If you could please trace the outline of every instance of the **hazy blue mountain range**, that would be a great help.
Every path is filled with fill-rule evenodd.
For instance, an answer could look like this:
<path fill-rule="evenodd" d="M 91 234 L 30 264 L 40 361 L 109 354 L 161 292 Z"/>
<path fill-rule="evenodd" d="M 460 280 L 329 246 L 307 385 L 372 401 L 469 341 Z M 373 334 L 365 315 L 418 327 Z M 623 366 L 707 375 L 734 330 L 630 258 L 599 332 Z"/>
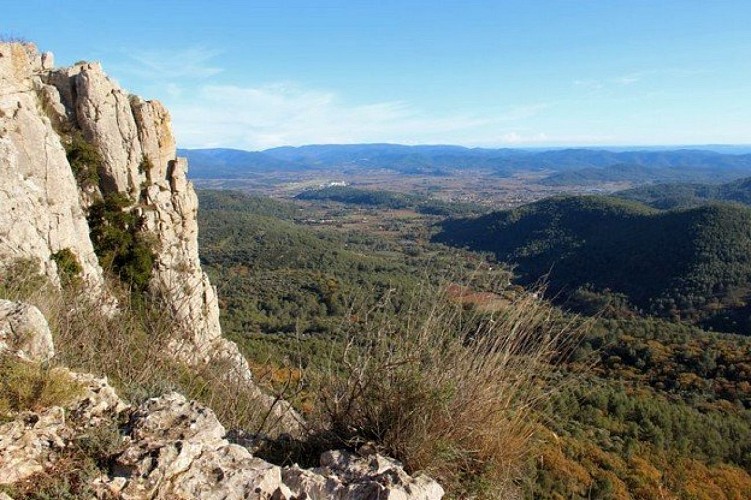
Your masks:
<path fill-rule="evenodd" d="M 664 182 L 680 179 L 698 182 L 727 181 L 751 174 L 751 154 L 731 154 L 695 149 L 661 150 L 657 149 L 641 150 L 569 149 L 541 150 L 468 148 L 457 146 L 432 145 L 412 146 L 389 144 L 357 144 L 353 145 L 319 145 L 274 148 L 259 152 L 252 152 L 229 149 L 181 149 L 178 154 L 189 157 L 192 178 L 239 178 L 276 171 L 337 170 L 355 172 L 364 169 L 386 169 L 405 174 L 436 175 L 449 175 L 458 170 L 477 169 L 500 176 L 506 176 L 523 171 L 548 171 L 552 174 L 545 182 L 558 185 L 596 183 L 605 181 Z"/>

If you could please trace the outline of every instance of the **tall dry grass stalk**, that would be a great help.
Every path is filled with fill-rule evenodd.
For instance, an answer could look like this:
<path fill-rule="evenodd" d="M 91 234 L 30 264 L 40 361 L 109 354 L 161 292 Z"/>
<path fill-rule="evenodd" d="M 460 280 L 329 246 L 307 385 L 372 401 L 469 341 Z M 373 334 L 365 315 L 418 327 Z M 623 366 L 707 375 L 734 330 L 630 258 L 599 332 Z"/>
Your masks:
<path fill-rule="evenodd" d="M 136 298 L 113 279 L 109 279 L 108 288 L 117 299 L 117 308 L 113 310 L 111 298 L 95 299 L 82 283 L 70 283 L 60 289 L 38 274 L 35 266 L 20 260 L 0 275 L 0 298 L 28 302 L 38 307 L 47 319 L 53 334 L 56 352 L 54 362 L 77 371 L 106 376 L 123 398 L 135 404 L 171 391 L 177 391 L 210 407 L 225 427 L 254 433 L 274 435 L 281 431 L 281 418 L 272 406 L 283 402 L 284 394 L 276 398 L 260 397 L 258 390 L 245 384 L 244 374 L 232 373 L 236 368 L 233 364 L 214 359 L 210 363 L 189 365 L 175 359 L 175 320 L 168 307 L 163 307 L 156 298 Z M 297 389 L 289 386 L 285 390 Z"/>
<path fill-rule="evenodd" d="M 563 322 L 551 307 L 534 295 L 525 294 L 490 313 L 472 312 L 445 293 L 425 288 L 413 301 L 413 307 L 400 317 L 380 315 L 377 307 L 352 322 L 347 330 L 347 345 L 343 352 L 331 356 L 324 370 L 311 376 L 316 395 L 316 416 L 311 419 L 320 435 L 353 447 L 368 442 L 402 461 L 409 471 L 424 471 L 438 479 L 454 498 L 509 498 L 534 453 L 542 408 L 547 398 L 564 383 L 563 376 L 557 372 L 555 362 L 565 358 L 581 336 L 571 322 Z"/>

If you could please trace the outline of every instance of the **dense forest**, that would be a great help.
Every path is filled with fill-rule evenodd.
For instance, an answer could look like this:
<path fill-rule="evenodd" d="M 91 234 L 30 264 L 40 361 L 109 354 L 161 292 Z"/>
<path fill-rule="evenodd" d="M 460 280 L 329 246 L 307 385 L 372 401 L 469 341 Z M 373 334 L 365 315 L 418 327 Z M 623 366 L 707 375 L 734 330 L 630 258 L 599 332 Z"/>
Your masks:
<path fill-rule="evenodd" d="M 290 203 L 224 191 L 200 191 L 200 245 L 203 264 L 219 287 L 226 329 L 230 332 L 331 332 L 354 301 L 365 300 L 372 303 L 391 290 L 398 290 L 401 299 L 392 298 L 391 304 L 397 306 L 405 302 L 418 286 L 420 277 L 426 277 L 425 269 L 430 269 L 434 277 L 446 278 L 453 274 L 465 274 L 476 265 L 455 255 L 461 252 L 445 249 L 441 252 L 431 251 L 415 254 L 413 245 L 403 242 L 394 242 L 362 231 L 342 232 L 331 230 L 318 230 L 296 224 L 295 219 L 301 219 L 300 208 Z M 507 273 L 500 270 L 495 273 L 507 279 Z"/>
<path fill-rule="evenodd" d="M 638 498 L 656 498 L 669 492 L 683 498 L 736 497 L 751 488 L 751 338 L 715 333 L 655 318 L 644 318 L 624 307 L 624 298 L 614 293 L 602 295 L 583 289 L 575 300 L 588 304 L 597 315 L 573 320 L 587 325 L 586 334 L 562 369 L 575 375 L 576 384 L 549 399 L 542 452 L 524 488 L 530 498 L 627 498 L 625 491 Z M 354 230 L 300 226 L 300 208 L 293 203 L 226 192 L 201 191 L 200 229 L 202 259 L 219 290 L 225 331 L 239 343 L 255 368 L 284 358 L 294 366 L 311 369 L 338 346 L 337 325 L 351 315 L 356 298 L 375 301 L 387 294 L 399 295 L 384 312 L 398 321 L 424 281 L 460 283 L 470 289 L 513 294 L 524 293 L 507 282 L 505 269 L 495 264 L 477 268 L 483 256 L 437 244 L 405 248 L 398 240 Z M 635 220 L 659 216 L 659 212 L 631 203 L 597 199 L 570 201 L 581 210 L 601 206 L 599 218 Z M 703 225 L 726 213 L 726 207 L 704 213 Z M 566 323 L 573 319 L 561 309 L 550 320 Z M 581 248 L 571 244 L 565 252 Z"/>
<path fill-rule="evenodd" d="M 730 205 L 710 205 L 682 210 L 659 211 L 634 202 L 604 197 L 556 197 L 508 211 L 498 212 L 473 219 L 446 220 L 435 239 L 440 242 L 472 249 L 493 252 L 500 261 L 513 265 L 523 283 L 546 279 L 559 300 L 567 300 L 577 310 L 586 309 L 588 300 L 600 301 L 621 298 L 622 313 L 627 315 L 629 310 L 702 325 L 724 331 L 751 333 L 747 299 L 751 282 L 751 209 Z"/>

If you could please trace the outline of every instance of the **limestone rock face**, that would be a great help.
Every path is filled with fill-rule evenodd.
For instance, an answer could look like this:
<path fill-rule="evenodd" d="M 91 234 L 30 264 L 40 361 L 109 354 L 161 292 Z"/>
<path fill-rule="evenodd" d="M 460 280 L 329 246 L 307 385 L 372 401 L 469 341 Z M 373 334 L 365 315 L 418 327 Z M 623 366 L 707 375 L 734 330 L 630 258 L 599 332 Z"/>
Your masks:
<path fill-rule="evenodd" d="M 281 469 L 255 457 L 244 448 L 227 442 L 224 438 L 225 430 L 210 410 L 175 393 L 147 401 L 133 413 L 128 427 L 132 430 L 126 440 L 128 444 L 124 452 L 117 457 L 112 479 L 108 483 L 109 491 L 123 498 L 137 499 L 146 498 L 246 498 L 268 499 L 273 497 L 289 499 L 288 491 L 281 481 Z"/>
<path fill-rule="evenodd" d="M 41 80 L 52 57 L 41 58 L 33 46 L 12 43 L 0 45 L 0 263 L 20 259 L 30 259 L 54 282 L 58 281 L 57 268 L 50 255 L 67 248 L 74 253 L 82 267 L 84 277 L 91 286 L 93 295 L 102 283 L 102 273 L 91 243 L 85 214 L 79 202 L 78 189 L 61 141 L 44 111 L 46 99 L 53 99 L 57 92 Z"/>
<path fill-rule="evenodd" d="M 168 176 L 168 167 L 171 161 L 175 159 L 176 149 L 176 143 L 171 130 L 171 121 L 169 113 L 159 101 L 146 101 L 136 96 L 131 96 L 131 108 L 135 119 L 142 151 L 150 160 L 153 168 L 146 174 L 151 181 L 167 180 Z"/>
<path fill-rule="evenodd" d="M 176 145 L 168 112 L 158 101 L 145 101 L 139 97 L 128 94 L 106 75 L 98 63 L 81 63 L 71 67 L 50 72 L 46 79 L 57 90 L 64 113 L 54 113 L 58 120 L 68 119 L 68 127 L 82 130 L 85 138 L 97 147 L 102 156 L 104 164 L 101 187 L 104 193 L 119 192 L 130 197 L 143 219 L 145 229 L 154 236 L 158 250 L 151 288 L 165 299 L 174 317 L 176 337 L 173 347 L 175 356 L 191 363 L 206 363 L 218 360 L 227 361 L 232 365 L 231 371 L 241 378 L 252 379 L 247 364 L 235 345 L 222 337 L 216 293 L 200 265 L 197 236 L 198 232 L 197 219 L 198 200 L 192 185 L 187 178 L 187 161 L 176 157 Z M 57 110 L 61 106 L 47 106 Z"/>
<path fill-rule="evenodd" d="M 0 300 L 0 353 L 7 351 L 27 360 L 38 361 L 46 361 L 54 356 L 54 348 L 52 336 L 46 320 L 42 314 L 36 307 L 23 303 Z"/>
<path fill-rule="evenodd" d="M 313 498 L 345 500 L 387 499 L 394 500 L 440 500 L 443 496 L 444 492 L 440 485 L 429 477 L 422 475 L 410 477 L 398 462 L 380 455 L 360 456 L 344 451 L 328 451 L 321 456 L 321 466 L 314 469 L 302 469 L 296 466 L 284 469 L 283 481 L 298 498 Z"/>
<path fill-rule="evenodd" d="M 106 75 L 99 63 L 78 63 L 70 68 L 54 69 L 51 54 L 40 55 L 31 44 L 0 43 L 0 265 L 14 258 L 30 258 L 56 283 L 58 279 L 56 265 L 50 257 L 59 250 L 70 249 L 81 263 L 85 279 L 97 290 L 103 284 L 102 273 L 90 239 L 85 210 L 100 190 L 90 192 L 78 187 L 65 153 L 60 137 L 79 130 L 86 140 L 97 148 L 103 160 L 99 173 L 101 194 L 121 193 L 132 201 L 131 208 L 139 212 L 156 250 L 156 262 L 150 286 L 171 310 L 175 332 L 172 355 L 193 364 L 216 362 L 226 363 L 232 376 L 250 382 L 252 377 L 248 366 L 235 344 L 222 338 L 216 292 L 200 266 L 197 238 L 197 197 L 187 177 L 187 162 L 176 157 L 176 143 L 171 128 L 169 112 L 157 101 L 147 101 L 127 93 Z"/>

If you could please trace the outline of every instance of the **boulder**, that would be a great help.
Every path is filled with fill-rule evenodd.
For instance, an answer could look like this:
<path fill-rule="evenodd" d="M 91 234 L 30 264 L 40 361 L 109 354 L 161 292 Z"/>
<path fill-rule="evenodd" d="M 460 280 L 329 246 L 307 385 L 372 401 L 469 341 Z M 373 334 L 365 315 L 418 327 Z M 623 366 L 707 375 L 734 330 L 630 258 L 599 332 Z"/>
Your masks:
<path fill-rule="evenodd" d="M 359 454 L 342 451 L 327 451 L 321 456 L 320 467 L 312 469 L 302 469 L 296 466 L 285 468 L 282 475 L 283 481 L 297 497 L 314 499 L 361 500 L 409 500 L 440 500 L 445 492 L 439 484 L 427 476 L 420 474 L 412 477 L 406 473 L 400 463 L 376 453 L 367 454 L 364 450 Z"/>
<path fill-rule="evenodd" d="M 57 405 L 38 412 L 25 412 L 19 415 L 12 421 L 0 426 L 0 484 L 12 484 L 49 468 L 75 437 L 98 425 L 115 421 L 120 413 L 128 408 L 105 379 L 86 374 L 68 373 L 72 380 L 81 386 L 81 394 L 63 407 Z"/>
<path fill-rule="evenodd" d="M 175 393 L 158 398 L 149 399 L 134 412 L 128 425 L 130 431 L 126 439 L 127 445 L 125 451 L 117 457 L 109 485 L 110 492 L 127 499 L 156 498 L 166 499 L 179 498 L 240 498 L 255 499 L 290 498 L 289 491 L 281 482 L 281 469 L 251 455 L 249 451 L 224 439 L 225 430 L 210 410 Z"/>
<path fill-rule="evenodd" d="M 0 352 L 8 352 L 30 361 L 46 361 L 54 356 L 54 349 L 52 336 L 47 321 L 39 310 L 35 307 L 25 303 L 0 300 Z"/>

